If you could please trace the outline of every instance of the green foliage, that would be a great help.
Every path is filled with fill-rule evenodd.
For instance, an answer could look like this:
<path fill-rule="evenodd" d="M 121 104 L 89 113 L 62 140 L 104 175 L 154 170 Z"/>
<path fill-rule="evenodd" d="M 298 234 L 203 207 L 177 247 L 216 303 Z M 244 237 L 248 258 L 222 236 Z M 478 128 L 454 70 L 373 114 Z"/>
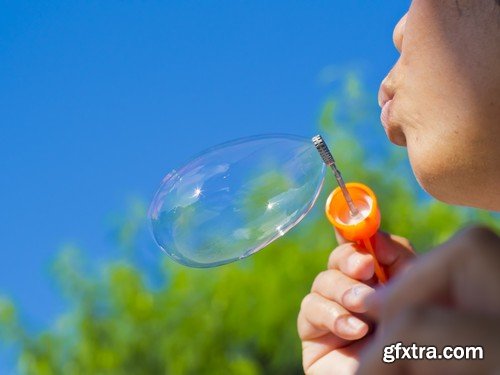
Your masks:
<path fill-rule="evenodd" d="M 54 270 L 69 301 L 69 310 L 42 334 L 29 334 L 19 324 L 14 306 L 6 300 L 0 300 L 0 336 L 19 346 L 18 368 L 21 373 L 34 374 L 284 374 L 301 373 L 300 342 L 296 333 L 296 319 L 301 300 L 308 292 L 314 276 L 325 267 L 329 253 L 335 245 L 332 229 L 323 215 L 322 206 L 328 192 L 334 187 L 332 178 L 328 176 L 323 194 L 313 211 L 299 226 L 264 250 L 248 259 L 218 268 L 205 270 L 184 268 L 166 258 L 157 266 L 163 280 L 155 286 L 147 276 L 154 270 L 144 271 L 134 259 L 134 248 L 142 246 L 137 239 L 145 220 L 144 205 L 134 203 L 128 219 L 121 222 L 117 237 L 123 255 L 121 259 L 104 264 L 98 271 L 90 271 L 76 248 L 65 249 L 58 258 Z M 356 123 L 376 119 L 360 81 L 348 74 L 341 93 L 327 100 L 320 121 L 323 132 L 327 132 L 336 155 L 349 155 L 338 160 L 348 180 L 354 179 L 370 185 L 378 196 L 383 215 L 383 230 L 409 237 L 420 251 L 426 250 L 444 240 L 459 228 L 472 220 L 493 224 L 494 218 L 488 213 L 448 206 L 435 201 L 418 197 L 416 188 L 399 154 L 389 155 L 384 165 L 371 163 L 353 136 Z M 340 108 L 347 108 L 353 113 L 339 115 Z"/>

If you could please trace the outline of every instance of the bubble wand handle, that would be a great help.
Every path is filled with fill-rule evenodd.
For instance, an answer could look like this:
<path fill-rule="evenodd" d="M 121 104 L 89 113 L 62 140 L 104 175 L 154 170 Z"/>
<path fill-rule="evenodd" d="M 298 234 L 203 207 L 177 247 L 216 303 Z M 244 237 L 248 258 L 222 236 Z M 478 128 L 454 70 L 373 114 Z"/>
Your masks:
<path fill-rule="evenodd" d="M 385 284 L 386 283 L 388 279 L 385 271 L 383 267 L 381 266 L 376 257 L 374 248 L 371 243 L 372 239 L 374 239 L 374 237 L 371 238 L 362 240 L 362 244 L 363 244 L 365 249 L 373 256 L 374 260 L 374 271 L 376 276 L 378 280 L 381 284 Z"/>
<path fill-rule="evenodd" d="M 375 235 L 380 225 L 380 214 L 378 210 L 376 197 L 372 190 L 363 184 L 355 183 L 345 184 L 341 174 L 329 149 L 321 136 L 318 135 L 312 138 L 312 141 L 326 165 L 330 167 L 334 173 L 339 187 L 333 191 L 329 197 L 326 204 L 326 214 L 329 220 L 340 234 L 346 239 L 350 241 L 356 242 L 358 246 L 371 253 L 374 259 L 374 271 L 380 283 L 384 284 L 388 280 L 385 271 L 376 258 L 374 242 L 375 244 Z M 359 207 L 364 209 L 362 213 L 351 196 L 355 195 L 355 200 L 359 203 Z M 349 187 L 352 187 L 352 193 Z"/>

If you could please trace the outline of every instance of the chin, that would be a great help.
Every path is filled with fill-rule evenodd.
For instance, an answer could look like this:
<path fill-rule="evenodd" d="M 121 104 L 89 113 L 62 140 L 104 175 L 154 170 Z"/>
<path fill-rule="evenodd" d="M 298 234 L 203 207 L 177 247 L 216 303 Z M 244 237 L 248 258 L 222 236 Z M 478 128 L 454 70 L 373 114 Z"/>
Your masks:
<path fill-rule="evenodd" d="M 484 163 L 485 157 L 478 156 L 466 150 L 459 153 L 460 144 L 448 142 L 444 143 L 439 140 L 420 137 L 407 137 L 408 141 L 407 147 L 409 159 L 412 169 L 419 184 L 425 191 L 435 198 L 447 204 L 471 207 L 493 211 L 500 211 L 500 198 L 498 194 L 498 187 L 500 183 L 500 174 L 495 172 L 497 168 L 495 163 Z"/>
<path fill-rule="evenodd" d="M 457 170 L 456 173 L 445 173 L 445 171 L 430 173 L 426 171 L 413 170 L 420 186 L 429 194 L 436 199 L 449 205 L 462 206 L 500 212 L 500 205 L 494 192 L 488 190 L 484 184 L 471 182 L 465 178 L 461 170 Z M 483 189 L 478 187 L 482 185 Z"/>
<path fill-rule="evenodd" d="M 470 190 L 472 186 L 466 182 L 463 173 L 463 169 L 455 167 L 453 163 L 444 161 L 444 157 L 425 157 L 421 159 L 414 157 L 410 154 L 410 163 L 418 183 L 426 192 L 438 200 L 451 205 L 469 206 L 478 207 Z"/>
<path fill-rule="evenodd" d="M 440 201 L 450 204 L 460 204 L 460 203 L 456 196 L 449 195 L 449 190 L 444 188 L 444 184 L 439 177 L 433 174 L 423 173 L 413 169 L 417 181 L 422 189 L 430 195 Z"/>
<path fill-rule="evenodd" d="M 426 177 L 420 177 L 416 175 L 417 180 L 422 189 L 430 195 L 441 202 L 446 203 L 451 205 L 468 206 L 472 206 L 471 202 L 467 202 L 460 194 L 450 194 L 449 190 L 445 188 L 437 181 L 431 181 Z"/>

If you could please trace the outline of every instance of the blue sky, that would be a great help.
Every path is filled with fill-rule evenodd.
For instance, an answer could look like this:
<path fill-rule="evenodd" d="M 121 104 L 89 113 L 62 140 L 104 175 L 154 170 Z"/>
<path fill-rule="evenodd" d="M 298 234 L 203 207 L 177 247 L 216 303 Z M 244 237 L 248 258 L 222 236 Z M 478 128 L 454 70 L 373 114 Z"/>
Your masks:
<path fill-rule="evenodd" d="M 109 216 L 123 211 L 131 195 L 149 200 L 164 174 L 201 150 L 229 139 L 261 133 L 290 133 L 309 136 L 315 132 L 319 110 L 330 89 L 317 79 L 326 66 L 356 67 L 363 71 L 368 87 L 374 91 L 398 56 L 392 44 L 392 29 L 410 1 L 262 1 L 223 0 L 219 1 L 0 1 L 0 233 L 2 244 L 0 255 L 0 293 L 12 297 L 21 308 L 26 319 L 36 326 L 48 325 L 64 305 L 49 275 L 50 264 L 63 244 L 74 243 L 82 247 L 89 258 L 97 260 L 112 256 L 109 235 Z"/>

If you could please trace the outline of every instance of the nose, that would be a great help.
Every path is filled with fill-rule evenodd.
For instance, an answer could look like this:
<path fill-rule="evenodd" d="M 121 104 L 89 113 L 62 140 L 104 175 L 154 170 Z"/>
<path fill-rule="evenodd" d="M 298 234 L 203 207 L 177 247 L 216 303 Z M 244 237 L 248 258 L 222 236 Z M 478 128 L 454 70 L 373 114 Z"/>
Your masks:
<path fill-rule="evenodd" d="M 404 31 L 406 24 L 407 16 L 407 12 L 399 21 L 395 27 L 393 33 L 393 41 L 395 46 L 399 53 L 401 53 Z"/>

